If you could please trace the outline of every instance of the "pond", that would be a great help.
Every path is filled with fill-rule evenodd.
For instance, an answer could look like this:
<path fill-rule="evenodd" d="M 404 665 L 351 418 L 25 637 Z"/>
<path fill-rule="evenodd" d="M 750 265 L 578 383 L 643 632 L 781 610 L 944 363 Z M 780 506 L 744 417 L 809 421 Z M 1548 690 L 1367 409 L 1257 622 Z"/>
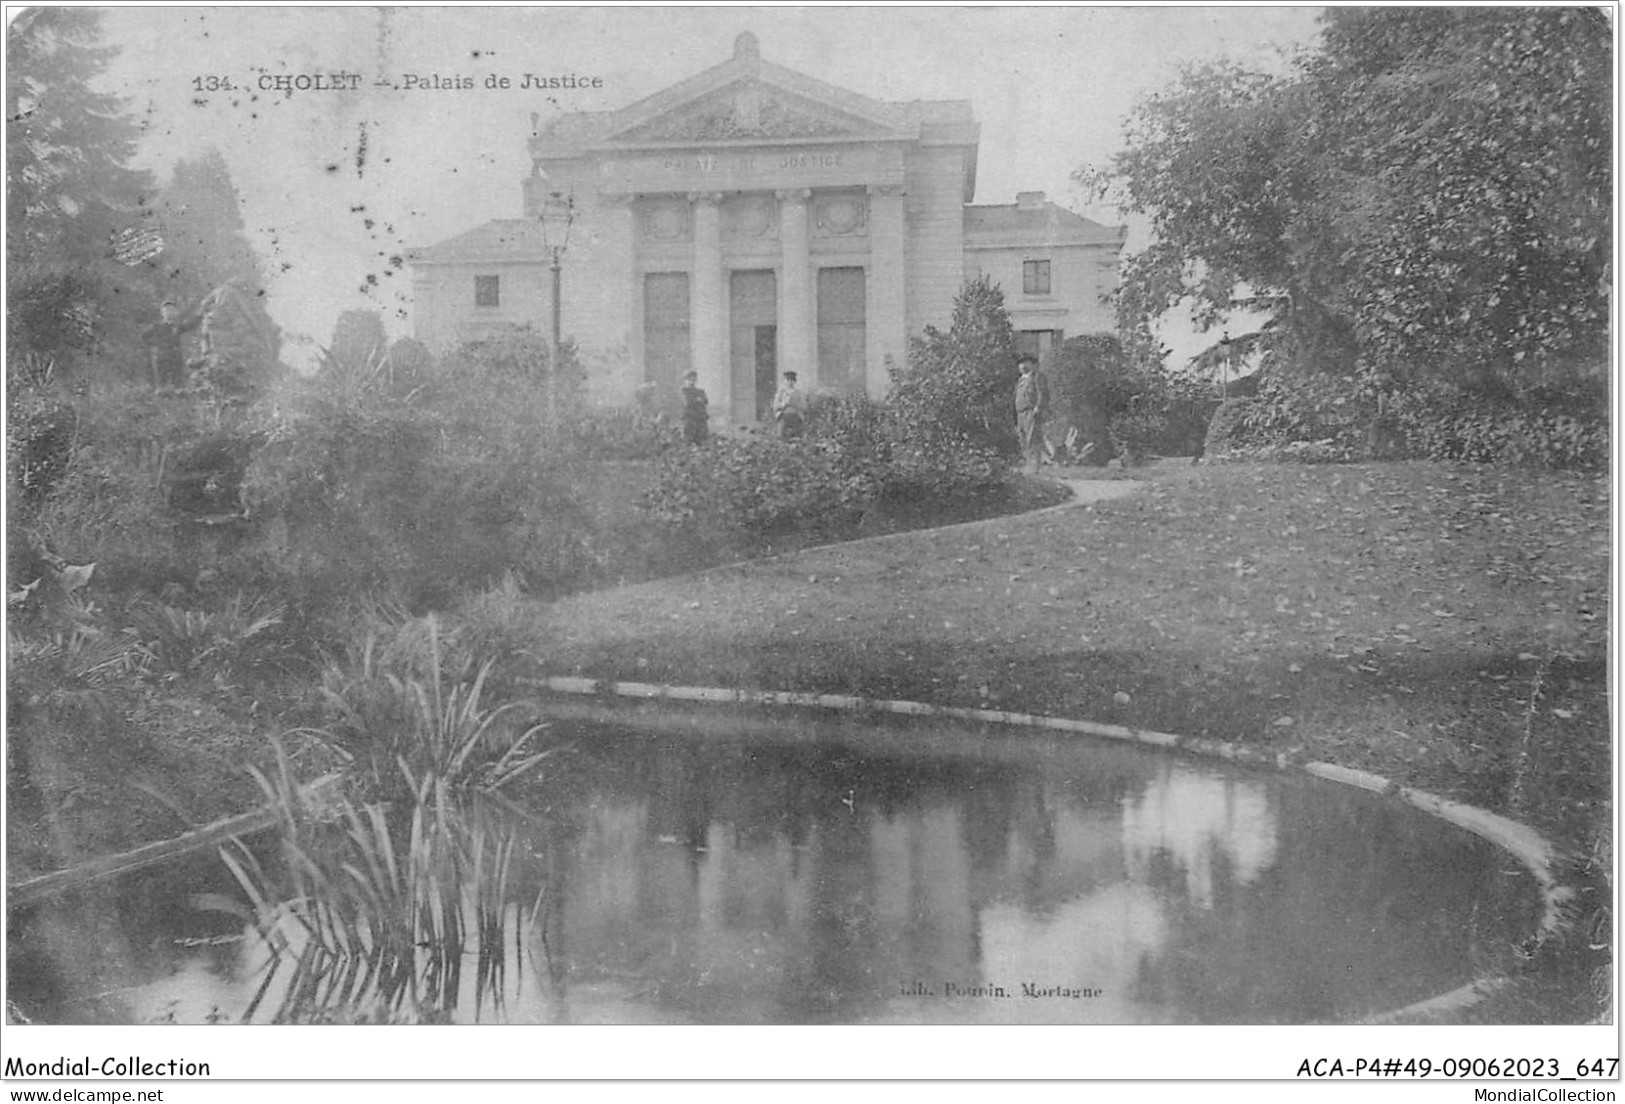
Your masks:
<path fill-rule="evenodd" d="M 545 777 L 459 822 L 502 841 L 504 866 L 439 892 L 434 931 L 453 935 L 442 948 L 409 931 L 399 960 L 347 963 L 313 954 L 315 937 L 290 920 L 253 922 L 240 885 L 209 855 L 63 895 L 13 916 L 8 953 L 12 1003 L 35 1022 L 78 1023 L 406 1020 L 529 1023 L 1111 1023 L 1333 1023 L 1363 1020 L 1468 983 L 1538 925 L 1540 906 L 1533 879 L 1505 852 L 1399 802 L 1317 780 L 1107 743 L 922 721 L 892 724 L 668 713 L 662 725 L 567 722 L 572 749 L 548 761 Z M 269 840 L 256 848 L 277 869 Z"/>

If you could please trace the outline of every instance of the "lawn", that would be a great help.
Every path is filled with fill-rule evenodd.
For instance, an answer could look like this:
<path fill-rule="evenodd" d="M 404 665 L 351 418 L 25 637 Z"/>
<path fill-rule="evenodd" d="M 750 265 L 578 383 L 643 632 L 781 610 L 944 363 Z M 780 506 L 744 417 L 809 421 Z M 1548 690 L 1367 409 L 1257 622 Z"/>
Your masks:
<path fill-rule="evenodd" d="M 1131 497 L 841 545 L 566 600 L 535 611 L 538 653 L 548 673 L 683 684 L 872 695 L 1058 715 L 1230 741 L 1304 761 L 1332 761 L 1491 810 L 1535 826 L 1564 850 L 1567 876 L 1582 882 L 1611 867 L 1611 730 L 1607 663 L 1610 563 L 1609 486 L 1604 478 L 1433 463 L 1197 466 L 1173 462 L 1137 473 L 1145 486 Z"/>

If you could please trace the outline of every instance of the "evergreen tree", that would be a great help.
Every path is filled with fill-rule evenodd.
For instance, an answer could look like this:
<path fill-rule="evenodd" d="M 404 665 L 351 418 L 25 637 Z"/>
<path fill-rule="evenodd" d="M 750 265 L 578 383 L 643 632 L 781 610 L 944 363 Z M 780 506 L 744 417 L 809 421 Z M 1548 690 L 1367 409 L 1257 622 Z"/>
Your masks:
<path fill-rule="evenodd" d="M 911 339 L 908 363 L 895 380 L 893 401 L 921 429 L 964 438 L 1002 452 L 1016 452 L 1013 397 L 1017 375 L 1015 336 L 1002 291 L 984 274 L 965 284 L 956 298 L 950 329 L 946 333 L 928 325 L 923 336 Z"/>
<path fill-rule="evenodd" d="M 157 259 L 162 293 L 183 303 L 195 303 L 208 292 L 234 279 L 259 288 L 262 278 L 261 262 L 247 239 L 238 194 L 222 154 L 211 148 L 201 158 L 178 161 L 158 203 L 164 249 Z"/>
<path fill-rule="evenodd" d="M 376 310 L 356 309 L 343 312 L 336 321 L 328 352 L 329 360 L 355 368 L 371 365 L 380 360 L 387 352 L 388 342 L 381 317 Z"/>
<path fill-rule="evenodd" d="M 98 45 L 100 16 L 92 9 L 47 7 L 26 11 L 9 27 L 7 49 L 7 270 L 12 289 L 7 320 L 9 338 L 21 352 L 54 357 L 101 342 L 133 345 L 133 334 L 151 308 L 150 275 L 121 247 L 143 228 L 150 177 L 128 166 L 140 131 L 117 97 L 92 88 L 115 51 Z"/>

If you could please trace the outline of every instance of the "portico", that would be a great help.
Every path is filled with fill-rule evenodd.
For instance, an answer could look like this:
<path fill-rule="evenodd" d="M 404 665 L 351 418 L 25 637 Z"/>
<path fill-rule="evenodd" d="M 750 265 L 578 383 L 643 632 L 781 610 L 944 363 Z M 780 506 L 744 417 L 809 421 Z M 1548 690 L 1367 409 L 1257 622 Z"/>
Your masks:
<path fill-rule="evenodd" d="M 564 280 L 561 328 L 581 346 L 594 398 L 623 403 L 642 388 L 671 404 L 684 372 L 696 370 L 718 426 L 759 423 L 780 373 L 796 371 L 806 391 L 884 396 L 907 353 L 907 337 L 929 324 L 946 325 L 967 269 L 966 208 L 974 193 L 979 125 L 966 101 L 880 102 L 765 62 L 752 34 L 740 34 L 730 59 L 619 111 L 569 114 L 533 128 L 523 219 L 498 221 L 414 255 L 417 336 L 434 346 L 475 338 L 494 326 L 536 324 L 538 300 L 530 298 L 537 220 L 549 192 L 569 194 L 577 211 Z M 470 278 L 484 272 L 484 290 L 469 301 Z M 503 277 L 517 294 L 504 299 Z"/>

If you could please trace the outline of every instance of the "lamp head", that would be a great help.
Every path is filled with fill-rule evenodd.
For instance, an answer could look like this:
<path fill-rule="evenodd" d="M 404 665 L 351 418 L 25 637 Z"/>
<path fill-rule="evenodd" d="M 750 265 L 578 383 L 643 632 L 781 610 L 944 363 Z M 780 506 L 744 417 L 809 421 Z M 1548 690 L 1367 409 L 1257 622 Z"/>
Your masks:
<path fill-rule="evenodd" d="M 570 229 L 574 216 L 574 195 L 555 190 L 548 192 L 544 200 L 540 216 L 545 247 L 552 251 L 563 251 L 567 246 Z"/>

